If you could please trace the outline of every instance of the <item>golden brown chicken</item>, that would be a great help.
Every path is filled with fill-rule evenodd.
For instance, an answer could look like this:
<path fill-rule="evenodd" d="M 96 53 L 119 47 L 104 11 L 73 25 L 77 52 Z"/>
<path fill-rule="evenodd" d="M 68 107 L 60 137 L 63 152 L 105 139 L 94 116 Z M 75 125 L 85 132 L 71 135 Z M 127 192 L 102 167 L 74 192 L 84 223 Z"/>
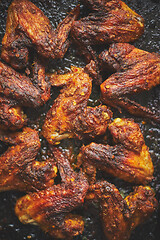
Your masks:
<path fill-rule="evenodd" d="M 108 127 L 113 133 L 113 137 L 119 144 L 114 146 L 92 143 L 86 146 L 83 146 L 78 157 L 78 162 L 84 162 L 88 165 L 90 164 L 99 169 L 107 173 L 124 180 L 128 182 L 134 182 L 139 184 L 145 184 L 153 179 L 153 172 L 154 170 L 152 160 L 148 148 L 145 144 L 140 129 L 137 124 L 132 121 L 123 119 L 117 119 Z M 92 174 L 90 174 L 90 182 L 92 179 Z M 89 166 L 86 171 L 88 176 Z M 94 176 L 96 171 L 93 171 Z M 128 128 L 131 130 L 127 132 Z M 118 131 L 115 130 L 118 129 Z"/>
<path fill-rule="evenodd" d="M 94 143 L 92 143 L 84 147 L 82 147 L 81 152 L 79 156 L 82 160 L 83 161 L 87 162 L 99 169 L 106 172 L 106 173 L 124 180 L 128 182 L 131 182 L 145 184 L 153 179 L 153 172 L 154 171 L 152 162 L 147 146 L 144 144 L 140 153 L 137 153 L 133 151 L 129 150 L 127 150 L 124 146 L 120 145 L 113 146 Z"/>
<path fill-rule="evenodd" d="M 144 29 L 144 22 L 143 18 L 128 7 L 124 2 L 117 0 L 83 0 L 84 5 L 87 5 L 92 12 L 86 17 L 74 22 L 72 33 L 78 40 L 83 41 L 92 45 L 99 44 L 109 43 L 114 42 L 130 42 L 136 40 L 143 33 Z"/>
<path fill-rule="evenodd" d="M 27 117 L 22 110 L 22 108 L 18 106 L 17 105 L 17 101 L 8 99 L 5 97 L 0 96 L 0 129 L 19 129 L 23 127 L 26 123 L 27 121 Z"/>
<path fill-rule="evenodd" d="M 142 148 L 142 147 L 145 143 L 143 135 L 138 124 L 134 122 L 134 120 L 133 119 L 117 118 L 113 120 L 113 122 L 109 124 L 108 128 L 111 133 L 114 143 L 118 144 L 119 143 L 129 150 L 135 151 L 137 152 L 141 152 Z"/>
<path fill-rule="evenodd" d="M 19 199 L 16 204 L 15 210 L 16 214 L 21 222 L 26 224 L 29 223 L 34 224 L 38 224 L 43 230 L 47 232 L 52 236 L 59 238 L 64 238 L 71 237 L 82 233 L 84 226 L 83 222 L 82 217 L 75 215 L 70 215 L 71 211 L 76 208 L 83 204 L 88 188 L 88 183 L 82 172 L 78 173 L 73 171 L 68 160 L 64 154 L 60 149 L 56 148 L 52 148 L 53 153 L 56 161 L 57 161 L 62 183 L 53 186 L 44 190 L 31 193 Z"/>
<path fill-rule="evenodd" d="M 130 193 L 127 197 L 123 199 L 120 193 L 116 187 L 112 184 L 111 184 L 106 181 L 100 181 L 90 187 L 86 199 L 95 199 L 99 200 L 100 204 L 100 211 L 104 233 L 108 240 L 128 240 L 133 230 L 140 224 L 147 220 L 158 206 L 158 203 L 155 197 L 154 191 L 148 186 L 139 186 L 135 188 L 133 192 Z"/>
<path fill-rule="evenodd" d="M 42 130 L 42 133 L 49 143 L 53 144 L 57 143 L 63 139 L 68 138 L 77 137 L 81 139 L 83 137 L 94 137 L 98 135 L 104 134 L 107 128 L 109 122 L 112 115 L 111 111 L 105 106 L 92 107 L 86 106 L 91 93 L 92 87 L 92 80 L 83 68 L 72 67 L 72 71 L 70 73 L 62 75 L 52 75 L 51 80 L 52 84 L 57 86 L 63 85 L 67 83 L 63 89 L 62 89 L 60 94 L 55 101 L 53 105 L 47 114 Z"/>
<path fill-rule="evenodd" d="M 139 38 L 142 34 L 144 30 L 144 22 L 143 18 L 132 10 L 123 2 L 119 0 L 81 0 L 81 2 L 91 10 L 91 13 L 87 16 L 75 22 L 72 29 L 72 36 L 73 38 L 79 46 L 80 50 L 80 53 L 86 56 L 87 60 L 91 59 L 95 60 L 94 52 L 92 50 L 89 45 L 103 44 L 107 43 L 116 42 L 130 42 L 135 40 Z"/>
<path fill-rule="evenodd" d="M 0 122 L 7 128 L 13 129 L 17 129 L 21 128 L 25 124 L 27 119 L 23 112 L 21 107 L 37 107 L 41 106 L 49 100 L 50 96 L 50 83 L 46 81 L 45 76 L 45 68 L 40 59 L 35 56 L 35 61 L 33 62 L 33 66 L 32 77 L 30 78 L 17 72 L 13 69 L 4 63 L 0 62 Z"/>
<path fill-rule="evenodd" d="M 147 108 L 142 106 L 134 101 L 129 99 L 128 95 L 134 96 L 135 93 L 139 93 L 143 91 L 147 91 L 159 84 L 160 84 L 160 58 L 158 54 L 152 53 L 147 52 L 136 48 L 132 45 L 125 43 L 116 43 L 111 45 L 108 51 L 101 52 L 100 59 L 104 69 L 110 68 L 117 72 L 113 74 L 101 84 L 101 89 L 102 101 L 111 106 L 116 107 L 121 107 L 128 111 L 132 114 L 138 116 L 149 118 L 155 121 L 160 122 L 160 117 L 155 114 Z"/>
<path fill-rule="evenodd" d="M 29 53 L 32 48 L 36 49 L 37 53 L 46 58 L 62 58 L 67 50 L 69 45 L 68 36 L 74 21 L 79 14 L 79 6 L 72 10 L 69 14 L 58 26 L 56 30 L 54 30 L 49 20 L 40 9 L 31 2 L 27 0 L 14 0 L 10 6 L 8 10 L 8 15 L 7 19 L 6 32 L 4 37 L 2 41 L 2 49 L 1 58 L 12 65 L 14 68 L 19 69 L 24 68 L 28 64 L 29 58 Z"/>
<path fill-rule="evenodd" d="M 29 191 L 35 191 L 38 189 L 44 189 L 47 187 L 52 186 L 54 182 L 54 178 L 56 177 L 57 169 L 56 164 L 53 159 L 49 159 L 46 161 L 42 161 L 40 162 L 35 160 L 37 154 L 40 148 L 40 142 L 39 137 L 37 131 L 26 127 L 21 132 L 17 132 L 11 133 L 0 130 L 0 140 L 8 144 L 13 145 L 8 147 L 8 148 L 0 157 L 0 191 L 12 190 Z"/>

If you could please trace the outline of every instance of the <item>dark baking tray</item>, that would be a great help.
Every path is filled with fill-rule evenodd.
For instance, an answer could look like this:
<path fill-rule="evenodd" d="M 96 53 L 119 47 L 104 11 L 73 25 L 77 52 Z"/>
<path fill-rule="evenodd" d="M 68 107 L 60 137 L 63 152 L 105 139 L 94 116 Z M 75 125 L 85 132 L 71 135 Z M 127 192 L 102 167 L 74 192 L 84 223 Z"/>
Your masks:
<path fill-rule="evenodd" d="M 54 240 L 35 226 L 21 224 L 14 213 L 14 207 L 17 199 L 25 193 L 12 192 L 0 192 L 0 240 L 23 240 L 27 239 L 36 240 Z M 137 47 L 150 52 L 160 52 L 160 29 L 158 28 L 160 25 L 160 5 L 159 0 L 125 0 L 125 2 L 145 19 L 145 31 L 142 37 L 133 44 Z M 135 117 L 135 121 L 139 123 L 150 151 L 155 168 L 154 179 L 151 183 L 151 185 L 155 190 L 158 201 L 160 202 L 160 155 L 159 151 L 160 147 L 160 126 L 147 122 L 149 123 L 144 124 L 141 119 Z M 97 206 L 89 205 L 85 204 L 84 208 L 81 208 L 76 211 L 85 218 L 85 229 L 82 236 L 75 237 L 76 240 L 101 240 L 105 239 L 101 226 L 100 220 L 98 216 L 98 210 Z M 49 18 L 53 25 L 55 27 L 78 2 L 77 0 L 32 0 L 45 14 Z M 136 228 L 136 230 L 132 233 L 131 240 L 160 240 L 160 214 L 158 209 L 149 220 L 144 224 Z M 51 62 L 48 70 L 53 71 L 58 69 L 62 71 L 67 71 L 70 67 L 70 65 L 83 66 L 85 65 L 84 60 L 76 55 L 76 48 L 72 45 L 69 49 L 63 60 L 55 61 Z M 35 110 L 27 109 L 26 110 L 30 119 L 28 125 L 41 131 L 41 124 L 47 111 L 58 93 L 58 89 L 52 89 L 52 98 L 44 107 Z M 150 107 L 152 111 L 160 112 L 160 87 L 157 87 L 149 92 L 141 95 L 137 97 L 137 100 L 144 105 Z M 11 2 L 10 0 L 0 0 L 0 44 L 5 32 L 6 20 L 8 7 Z M 108 179 L 117 185 L 121 192 L 126 193 L 130 191 L 130 185 L 112 178 Z M 47 152 L 47 142 L 42 138 L 41 140 L 42 146 L 38 157 L 45 159 Z M 93 105 L 97 103 L 96 88 L 93 88 L 94 91 L 90 100 L 90 104 Z M 114 110 L 114 117 L 129 117 L 131 116 L 124 112 L 121 114 Z M 0 154 L 5 151 L 6 147 L 3 143 L 0 143 Z M 77 141 L 74 144 L 77 150 L 81 143 Z M 81 10 L 81 15 L 86 14 L 86 9 L 84 10 L 82 5 Z M 73 141 L 69 141 L 65 145 L 73 144 Z M 99 177 L 105 177 L 103 174 Z"/>

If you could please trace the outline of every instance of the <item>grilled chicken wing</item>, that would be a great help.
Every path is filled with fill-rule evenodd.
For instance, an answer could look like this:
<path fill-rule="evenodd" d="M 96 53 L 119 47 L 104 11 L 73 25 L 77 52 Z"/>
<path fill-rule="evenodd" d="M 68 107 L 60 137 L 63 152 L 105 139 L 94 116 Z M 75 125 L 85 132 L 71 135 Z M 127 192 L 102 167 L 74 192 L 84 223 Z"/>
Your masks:
<path fill-rule="evenodd" d="M 87 198 L 91 200 L 92 199 L 98 199 L 101 207 L 100 211 L 104 232 L 108 240 L 128 240 L 130 237 L 132 231 L 140 224 L 147 220 L 158 206 L 158 203 L 155 197 L 154 191 L 148 186 L 139 186 L 135 188 L 133 192 L 128 195 L 124 200 L 118 190 L 114 185 L 109 183 L 105 181 L 95 183 L 97 184 L 90 186 Z"/>
<path fill-rule="evenodd" d="M 141 152 L 139 153 L 129 150 L 127 150 L 124 146 L 120 145 L 113 146 L 93 143 L 90 144 L 82 148 L 81 152 L 79 156 L 83 161 L 87 162 L 101 170 L 106 172 L 111 175 L 122 179 L 128 182 L 132 182 L 144 184 L 152 180 L 153 176 L 153 166 L 151 158 L 148 149 L 146 145 L 143 145 Z"/>
<path fill-rule="evenodd" d="M 136 40 L 143 33 L 144 27 L 144 22 L 143 18 L 128 7 L 124 2 L 117 0 L 83 0 L 82 2 L 86 5 L 88 5 L 92 12 L 86 17 L 74 22 L 72 33 L 74 37 L 78 39 L 78 41 L 83 41 L 92 45 L 99 44 L 109 43 L 114 42 L 130 42 Z"/>
<path fill-rule="evenodd" d="M 77 137 L 81 138 L 85 136 L 91 137 L 95 137 L 97 135 L 104 134 L 107 128 L 108 123 L 112 115 L 110 110 L 104 106 L 92 107 L 87 107 L 87 102 L 90 96 L 92 88 L 92 81 L 88 74 L 84 70 L 83 68 L 72 67 L 71 73 L 63 75 L 55 75 L 55 85 L 57 86 L 64 85 L 65 81 L 67 84 L 62 90 L 60 94 L 55 101 L 53 105 L 47 114 L 46 119 L 43 126 L 42 131 L 43 136 L 47 139 L 49 143 L 53 144 L 57 143 L 61 140 L 67 138 Z M 52 75 L 51 81 L 54 86 L 54 77 Z"/>
<path fill-rule="evenodd" d="M 27 117 L 23 112 L 21 108 L 22 107 L 17 106 L 17 101 L 8 99 L 5 97 L 0 96 L 0 129 L 19 129 L 23 127 L 26 123 L 27 121 Z"/>
<path fill-rule="evenodd" d="M 123 146 L 129 150 L 135 151 L 137 152 L 141 152 L 142 148 L 142 147 L 145 143 L 143 135 L 138 124 L 134 122 L 134 119 L 116 118 L 113 122 L 109 124 L 108 128 L 113 138 L 114 143 L 119 144 L 117 143 L 123 144 Z"/>
<path fill-rule="evenodd" d="M 131 45 L 126 43 L 117 43 L 110 46 L 109 50 L 101 53 L 100 58 L 103 68 L 110 68 L 117 72 L 113 74 L 101 84 L 101 89 L 102 101 L 111 106 L 116 107 L 121 107 L 125 109 L 134 115 L 139 116 L 146 117 L 158 122 L 160 122 L 160 116 L 156 116 L 153 112 L 128 98 L 128 94 L 132 94 L 138 93 L 143 91 L 147 91 L 159 84 L 160 84 L 160 58 L 157 54 L 151 53 L 138 49 Z"/>
<path fill-rule="evenodd" d="M 130 42 L 135 40 L 141 36 L 144 30 L 144 22 L 143 18 L 128 7 L 124 2 L 117 0 L 83 0 L 82 3 L 87 6 L 91 9 L 91 13 L 86 17 L 74 22 L 72 30 L 72 36 L 75 41 L 80 49 L 80 53 L 86 57 L 87 61 L 91 60 L 95 60 L 96 64 L 98 63 L 96 59 L 95 54 L 90 45 L 102 44 L 116 42 Z"/>
<path fill-rule="evenodd" d="M 0 120 L 3 125 L 7 128 L 13 129 L 17 129 L 21 128 L 26 122 L 26 117 L 22 110 L 22 106 L 27 107 L 38 107 L 42 105 L 47 102 L 50 97 L 50 83 L 45 80 L 45 68 L 39 59 L 38 60 L 36 56 L 33 65 L 33 71 L 32 75 L 33 75 L 31 79 L 28 77 L 17 72 L 13 69 L 4 63 L 0 62 Z"/>
<path fill-rule="evenodd" d="M 146 184 L 147 182 L 152 180 L 153 176 L 153 172 L 154 170 L 152 161 L 149 152 L 148 148 L 145 144 L 138 125 L 131 121 L 123 119 L 117 119 L 108 127 L 113 134 L 113 138 L 120 144 L 114 146 L 92 143 L 86 146 L 83 146 L 80 153 L 78 157 L 78 161 L 85 162 L 94 166 L 103 171 L 105 171 L 109 174 L 122 179 L 129 182 L 133 182 L 142 184 Z M 130 131 L 126 132 L 127 129 L 130 129 Z M 133 130 L 132 132 L 131 127 Z"/>
<path fill-rule="evenodd" d="M 28 64 L 29 56 L 29 52 L 31 48 L 35 48 L 38 53 L 42 56 L 46 58 L 62 58 L 67 50 L 69 45 L 68 36 L 74 21 L 77 17 L 79 13 L 79 6 L 72 10 L 69 14 L 59 25 L 56 30 L 54 30 L 48 18 L 44 15 L 42 11 L 31 2 L 27 0 L 14 0 L 10 6 L 8 10 L 8 15 L 7 19 L 6 32 L 4 37 L 2 41 L 2 51 L 1 58 L 5 60 L 6 62 L 11 64 L 14 68 L 19 69 L 24 68 Z"/>
<path fill-rule="evenodd" d="M 70 212 L 82 204 L 86 195 L 88 188 L 88 184 L 87 180 L 82 173 L 77 173 L 73 171 L 68 160 L 62 152 L 62 151 L 57 148 L 52 148 L 53 153 L 55 158 L 57 162 L 62 181 L 62 183 L 51 187 L 44 190 L 29 194 L 19 199 L 16 204 L 15 211 L 20 221 L 24 223 L 28 223 L 37 224 L 44 230 L 53 236 L 66 239 L 66 237 L 77 235 L 83 231 L 84 224 L 82 218 L 74 215 L 70 215 Z"/>
<path fill-rule="evenodd" d="M 39 162 L 35 160 L 37 154 L 40 148 L 40 142 L 38 134 L 36 131 L 30 128 L 24 128 L 23 131 L 11 133 L 0 130 L 0 140 L 9 144 L 14 145 L 8 147 L 7 151 L 3 153 L 0 157 L 0 191 L 13 190 L 27 191 L 31 191 L 39 189 L 43 189 L 47 187 L 52 186 L 54 182 L 54 178 L 56 177 L 57 169 L 56 165 L 54 161 L 50 159 L 46 161 Z"/>

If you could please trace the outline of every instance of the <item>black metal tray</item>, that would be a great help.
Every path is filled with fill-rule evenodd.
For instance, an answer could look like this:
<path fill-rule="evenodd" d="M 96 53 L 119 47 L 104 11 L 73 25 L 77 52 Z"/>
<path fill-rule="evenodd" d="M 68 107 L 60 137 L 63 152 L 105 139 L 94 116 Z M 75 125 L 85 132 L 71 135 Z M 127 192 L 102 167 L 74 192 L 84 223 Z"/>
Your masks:
<path fill-rule="evenodd" d="M 28 239 L 35 240 L 52 240 L 54 239 L 44 233 L 37 226 L 25 225 L 21 224 L 14 213 L 14 207 L 17 199 L 24 194 L 15 192 L 4 192 L 0 193 L 0 240 L 24 240 Z M 125 0 L 125 2 L 145 19 L 145 31 L 142 37 L 133 44 L 137 47 L 150 52 L 160 52 L 160 29 L 157 28 L 160 26 L 160 5 L 159 0 Z M 142 119 L 136 118 L 134 119 L 139 123 L 145 138 L 146 143 L 150 150 L 155 169 L 154 178 L 150 185 L 155 189 L 158 201 L 160 202 L 160 155 L 159 151 L 160 147 L 160 126 L 149 123 L 143 124 Z M 75 237 L 76 240 L 101 240 L 105 239 L 98 214 L 98 210 L 96 206 L 85 205 L 84 208 L 76 210 L 85 218 L 85 229 L 82 236 Z M 53 25 L 55 27 L 78 2 L 78 0 L 32 0 L 45 14 L 49 18 Z M 140 226 L 132 233 L 131 240 L 160 240 L 160 214 L 158 209 L 149 220 L 144 224 Z M 68 70 L 71 65 L 84 66 L 85 64 L 82 59 L 76 55 L 75 47 L 71 45 L 64 59 L 50 63 L 49 70 L 60 69 L 64 71 Z M 57 94 L 57 89 L 52 89 L 52 98 L 44 107 L 35 110 L 27 109 L 26 110 L 30 118 L 28 125 L 41 131 L 41 123 L 45 115 L 45 113 L 49 108 Z M 149 92 L 138 96 L 138 101 L 144 105 L 150 107 L 152 111 L 160 112 L 160 87 L 157 87 Z M 7 9 L 11 2 L 10 0 L 0 0 L 0 44 L 5 32 Z M 130 189 L 130 185 L 126 183 L 110 178 L 109 180 L 117 185 L 122 192 L 127 193 Z M 45 158 L 47 147 L 46 141 L 42 139 L 42 147 L 38 156 L 40 158 Z M 121 114 L 114 110 L 114 117 L 129 117 L 131 116 L 124 112 Z M 89 104 L 96 104 L 96 93 L 93 93 Z M 5 146 L 0 141 L 0 154 L 5 151 Z M 76 144 L 77 150 L 80 144 L 77 140 Z M 83 15 L 84 10 L 82 6 L 81 15 Z M 66 144 L 71 144 L 74 142 L 70 141 Z"/>

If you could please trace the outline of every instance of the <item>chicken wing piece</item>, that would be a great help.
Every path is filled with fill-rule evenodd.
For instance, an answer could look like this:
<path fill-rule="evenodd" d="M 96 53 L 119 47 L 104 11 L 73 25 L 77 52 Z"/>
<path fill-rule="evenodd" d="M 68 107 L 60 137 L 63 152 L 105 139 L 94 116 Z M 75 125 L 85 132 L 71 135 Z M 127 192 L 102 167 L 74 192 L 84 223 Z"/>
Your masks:
<path fill-rule="evenodd" d="M 92 11 L 88 16 L 74 22 L 72 33 L 74 37 L 81 41 L 81 40 L 85 41 L 91 45 L 100 44 L 115 42 L 130 42 L 135 40 L 139 38 L 142 34 L 144 30 L 144 22 L 143 18 L 128 7 L 124 2 L 117 0 L 83 0 L 82 2 L 86 5 L 88 5 Z"/>
<path fill-rule="evenodd" d="M 65 237 L 69 237 L 82 233 L 84 225 L 81 217 L 78 217 L 73 215 L 69 215 L 71 211 L 81 205 L 82 205 L 88 189 L 88 183 L 82 172 L 78 173 L 73 171 L 68 160 L 60 149 L 56 148 L 52 148 L 53 153 L 56 161 L 57 161 L 60 174 L 61 175 L 62 183 L 53 186 L 49 188 L 44 190 L 31 193 L 19 199 L 16 204 L 15 210 L 16 214 L 21 222 L 25 223 L 37 224 L 43 229 L 53 236 L 56 237 L 62 237 L 66 239 Z M 58 236 L 55 234 L 58 233 Z"/>
<path fill-rule="evenodd" d="M 134 151 L 137 153 L 140 153 L 144 144 L 145 144 L 144 139 L 138 124 L 136 123 L 131 119 L 122 119 L 118 118 L 108 125 L 108 128 L 111 133 L 113 140 L 114 144 L 123 144 L 124 147 L 129 150 Z M 79 166 L 82 165 L 84 173 L 86 174 L 89 183 L 92 184 L 96 182 L 96 166 L 101 169 L 103 170 L 103 166 L 99 166 L 98 161 L 96 163 L 92 165 L 92 160 L 86 161 L 83 160 L 86 158 L 81 157 L 81 154 L 82 154 L 83 157 L 83 153 L 80 153 L 78 157 L 77 165 Z M 117 176 L 117 174 L 115 171 L 115 176 Z M 104 171 L 105 169 L 105 163 L 104 165 Z M 108 172 L 108 168 L 106 171 Z"/>
<path fill-rule="evenodd" d="M 27 117 L 22 110 L 21 107 L 17 106 L 17 102 L 14 100 L 10 100 L 5 97 L 0 96 L 0 128 L 5 129 L 9 129 L 14 130 L 22 128 L 26 123 L 27 121 Z"/>
<path fill-rule="evenodd" d="M 50 235 L 55 237 L 57 239 L 64 239 L 69 240 L 74 238 L 72 237 L 79 235 L 80 233 L 81 235 L 84 230 L 84 222 L 82 217 L 78 215 L 74 214 L 67 214 L 69 215 L 65 216 L 64 221 L 62 218 L 62 222 L 59 227 L 60 228 L 56 228 L 53 224 L 53 226 L 49 225 L 43 225 L 42 228 L 45 232 L 49 233 Z"/>
<path fill-rule="evenodd" d="M 22 106 L 27 107 L 38 107 L 42 105 L 49 100 L 50 96 L 50 83 L 45 80 L 45 68 L 41 62 L 41 60 L 36 57 L 33 63 L 32 79 L 17 72 L 13 69 L 4 63 L 0 62 L 0 120 L 5 127 L 12 129 L 18 129 L 23 127 L 27 120 L 22 110 Z"/>
<path fill-rule="evenodd" d="M 95 53 L 90 46 L 98 44 L 102 44 L 116 42 L 130 42 L 135 40 L 139 38 L 142 34 L 144 30 L 144 22 L 143 18 L 128 7 L 124 2 L 117 0 L 82 0 L 82 3 L 90 8 L 92 12 L 88 16 L 81 19 L 77 21 L 75 21 L 72 30 L 72 36 L 74 40 L 80 48 L 80 53 L 85 56 L 87 60 L 94 60 L 97 66 L 97 61 L 95 55 Z"/>
<path fill-rule="evenodd" d="M 153 172 L 154 170 L 148 147 L 145 145 L 143 137 L 141 133 L 140 129 L 137 124 L 130 120 L 126 119 L 115 119 L 114 122 L 109 125 L 109 129 L 113 135 L 113 139 L 119 144 L 114 146 L 92 143 L 82 147 L 78 157 L 78 162 L 84 162 L 90 164 L 107 173 L 124 180 L 129 182 L 133 182 L 143 184 L 145 184 L 153 179 Z"/>
<path fill-rule="evenodd" d="M 81 138 L 86 136 L 90 137 L 94 137 L 97 135 L 104 134 L 106 130 L 112 114 L 110 110 L 104 106 L 99 106 L 94 108 L 86 106 L 91 93 L 92 87 L 92 80 L 83 68 L 72 67 L 72 71 L 68 74 L 63 75 L 59 75 L 55 74 L 55 84 L 56 86 L 67 83 L 63 89 L 62 89 L 60 94 L 55 101 L 53 105 L 47 114 L 46 119 L 42 128 L 42 134 L 47 140 L 50 144 L 55 144 L 62 140 L 62 139 L 76 137 Z M 54 78 L 52 74 L 52 85 L 54 85 Z"/>
<path fill-rule="evenodd" d="M 7 19 L 6 32 L 4 37 L 2 41 L 2 49 L 1 58 L 5 60 L 6 62 L 11 64 L 13 68 L 19 69 L 24 68 L 28 64 L 29 56 L 29 52 L 32 47 L 42 56 L 46 58 L 62 58 L 67 50 L 69 45 L 68 36 L 74 21 L 79 14 L 79 6 L 72 10 L 69 14 L 59 25 L 56 30 L 54 30 L 49 20 L 40 9 L 31 2 L 27 0 L 14 0 L 10 6 L 8 10 L 8 15 Z"/>
<path fill-rule="evenodd" d="M 124 200 L 119 191 L 114 185 L 109 183 L 105 181 L 95 183 L 97 184 L 90 186 L 87 198 L 91 200 L 95 198 L 99 200 L 101 208 L 100 212 L 104 231 L 105 235 L 108 240 L 128 240 L 133 230 L 140 224 L 147 220 L 158 206 L 158 203 L 155 197 L 154 191 L 148 186 L 139 186 L 135 188 L 133 192 L 128 195 Z"/>
<path fill-rule="evenodd" d="M 130 100 L 128 97 L 129 93 L 131 95 L 144 91 L 147 91 L 159 84 L 160 84 L 160 58 L 158 54 L 148 52 L 138 49 L 131 45 L 126 43 L 116 43 L 111 45 L 108 51 L 101 52 L 100 59 L 103 67 L 110 68 L 117 72 L 113 74 L 101 84 L 101 89 L 102 101 L 111 106 L 116 107 L 121 107 L 128 111 L 132 114 L 138 116 L 146 117 L 158 122 L 160 122 L 160 117 L 155 114 L 148 109 L 135 102 Z"/>
<path fill-rule="evenodd" d="M 19 105 L 30 107 L 37 107 L 43 105 L 50 97 L 50 83 L 45 81 L 45 68 L 40 62 L 37 58 L 33 63 L 33 78 L 31 79 L 28 77 L 17 72 L 12 68 L 5 64 L 1 62 L 0 63 L 0 93 L 10 99 L 16 100 L 17 101 Z"/>
<path fill-rule="evenodd" d="M 93 143 L 89 144 L 89 145 L 82 147 L 79 157 L 83 163 L 83 161 L 87 162 L 110 175 L 117 177 L 124 180 L 128 182 L 133 182 L 139 184 L 145 184 L 153 179 L 153 172 L 154 170 L 153 165 L 147 146 L 144 144 L 140 153 L 129 150 L 127 150 L 124 146 L 120 145 L 113 146 Z"/>
<path fill-rule="evenodd" d="M 13 190 L 27 191 L 31 191 L 39 189 L 43 189 L 47 187 L 52 186 L 54 182 L 54 178 L 56 177 L 57 169 L 55 162 L 51 159 L 41 162 L 35 161 L 36 156 L 40 148 L 40 142 L 38 134 L 35 130 L 25 127 L 22 132 L 17 132 L 11 133 L 0 130 L 0 140 L 14 146 L 9 146 L 6 152 L 3 153 L 0 157 L 0 191 Z"/>
<path fill-rule="evenodd" d="M 138 152 L 141 152 L 142 148 L 142 147 L 145 143 L 143 135 L 138 124 L 133 121 L 135 120 L 131 119 L 127 119 L 123 118 L 124 119 L 119 118 L 115 118 L 113 122 L 109 124 L 108 128 L 110 131 L 113 138 L 113 141 L 117 144 L 119 143 L 124 145 L 127 149 Z"/>

